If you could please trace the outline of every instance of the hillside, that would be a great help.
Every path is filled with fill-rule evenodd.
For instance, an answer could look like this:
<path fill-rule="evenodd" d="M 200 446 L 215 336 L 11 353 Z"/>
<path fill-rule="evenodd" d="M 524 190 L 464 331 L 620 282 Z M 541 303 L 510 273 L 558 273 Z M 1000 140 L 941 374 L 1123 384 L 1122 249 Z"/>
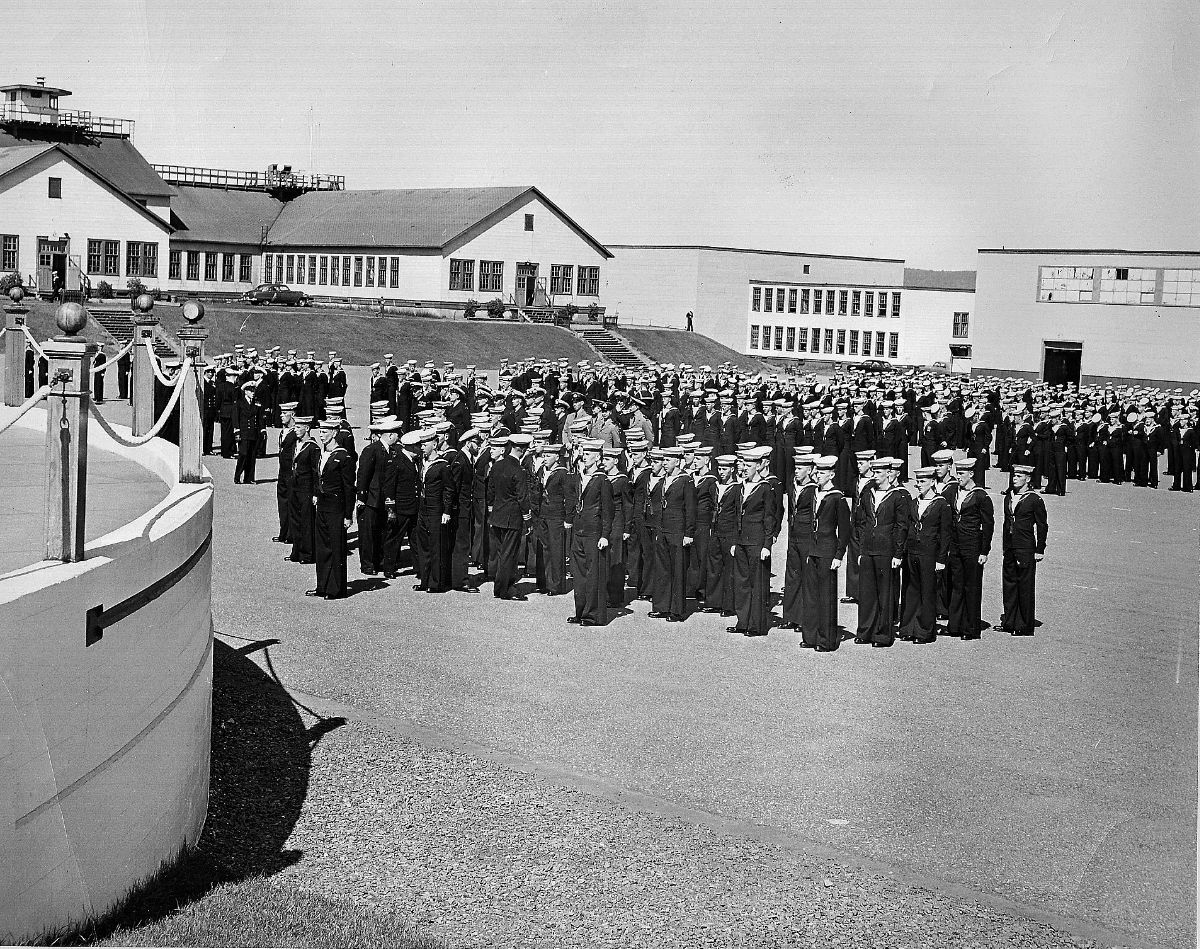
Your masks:
<path fill-rule="evenodd" d="M 654 361 L 677 364 L 682 362 L 695 366 L 705 365 L 716 366 L 724 362 L 730 362 L 747 372 L 756 373 L 770 373 L 779 371 L 755 358 L 743 355 L 701 334 L 678 330 L 617 327 L 617 333 L 625 337 L 633 345 Z"/>

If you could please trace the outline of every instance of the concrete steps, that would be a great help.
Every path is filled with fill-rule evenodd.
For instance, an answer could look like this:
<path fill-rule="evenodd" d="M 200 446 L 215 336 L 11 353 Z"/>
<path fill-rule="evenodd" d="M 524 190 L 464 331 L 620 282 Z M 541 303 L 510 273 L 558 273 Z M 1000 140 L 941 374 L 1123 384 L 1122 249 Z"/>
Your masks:
<path fill-rule="evenodd" d="M 130 313 L 117 310 L 104 310 L 94 309 L 90 311 L 92 317 L 113 339 L 118 346 L 123 347 L 133 338 L 134 324 Z M 180 353 L 166 341 L 160 331 L 155 333 L 155 352 L 161 359 L 177 359 Z"/>
<path fill-rule="evenodd" d="M 648 361 L 618 336 L 603 327 L 581 325 L 572 328 L 577 335 L 605 360 L 626 369 L 639 370 L 648 365 Z"/>

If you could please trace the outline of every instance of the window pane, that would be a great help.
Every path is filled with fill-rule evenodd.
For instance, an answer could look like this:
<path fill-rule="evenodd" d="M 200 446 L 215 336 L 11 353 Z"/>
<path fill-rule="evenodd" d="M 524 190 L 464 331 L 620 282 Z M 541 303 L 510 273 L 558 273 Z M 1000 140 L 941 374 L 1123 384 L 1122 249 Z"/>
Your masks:
<path fill-rule="evenodd" d="M 889 333 L 888 353 L 889 357 L 893 359 L 898 358 L 898 333 Z"/>
<path fill-rule="evenodd" d="M 799 312 L 806 315 L 809 311 L 809 297 L 810 291 L 807 289 L 802 289 L 800 297 L 800 305 Z"/>
<path fill-rule="evenodd" d="M 750 334 L 749 349 L 758 349 L 759 331 L 759 326 L 753 323 L 750 327 Z"/>
<path fill-rule="evenodd" d="M 788 327 L 786 335 L 786 349 L 789 353 L 795 350 L 796 331 L 794 327 Z"/>
<path fill-rule="evenodd" d="M 796 313 L 797 309 L 797 289 L 790 289 L 788 293 L 788 313 Z"/>
<path fill-rule="evenodd" d="M 762 291 L 760 287 L 754 287 L 752 291 L 752 311 L 757 312 L 761 311 Z"/>
<path fill-rule="evenodd" d="M 838 294 L 838 311 L 839 315 L 847 315 L 848 294 L 848 290 L 840 290 Z"/>
<path fill-rule="evenodd" d="M 845 355 L 846 339 L 846 330 L 842 329 L 837 330 L 836 353 L 840 355 Z"/>

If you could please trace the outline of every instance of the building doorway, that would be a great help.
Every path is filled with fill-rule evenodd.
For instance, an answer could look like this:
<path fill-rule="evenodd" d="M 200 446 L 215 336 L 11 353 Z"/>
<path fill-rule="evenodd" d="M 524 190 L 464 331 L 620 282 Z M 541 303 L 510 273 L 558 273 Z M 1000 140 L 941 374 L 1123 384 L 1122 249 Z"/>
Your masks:
<path fill-rule="evenodd" d="M 68 239 L 53 240 L 39 237 L 38 246 L 38 259 L 37 288 L 39 293 L 52 293 L 55 287 L 65 291 L 67 284 L 67 266 L 69 243 Z"/>
<path fill-rule="evenodd" d="M 1042 380 L 1049 385 L 1079 384 L 1081 375 L 1082 343 L 1067 341 L 1044 342 L 1043 368 Z"/>
<path fill-rule="evenodd" d="M 951 344 L 949 368 L 951 372 L 969 374 L 971 370 L 972 354 L 972 346 L 967 344 Z"/>
<path fill-rule="evenodd" d="M 516 264 L 516 291 L 515 296 L 517 305 L 526 307 L 533 306 L 537 281 L 538 263 L 522 262 Z"/>

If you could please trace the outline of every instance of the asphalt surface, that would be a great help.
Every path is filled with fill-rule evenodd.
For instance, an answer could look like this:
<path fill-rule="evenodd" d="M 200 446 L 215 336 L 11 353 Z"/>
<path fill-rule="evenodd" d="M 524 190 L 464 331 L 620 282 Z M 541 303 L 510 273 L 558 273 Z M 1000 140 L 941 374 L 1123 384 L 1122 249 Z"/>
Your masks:
<path fill-rule="evenodd" d="M 425 744 L 470 748 L 520 771 L 543 775 L 616 801 L 635 800 L 742 834 L 752 834 L 959 898 L 980 898 L 1106 943 L 1188 946 L 1195 944 L 1197 629 L 1197 495 L 1074 482 L 1067 498 L 1049 498 L 1050 543 L 1038 576 L 1038 634 L 1027 640 L 987 631 L 982 640 L 876 650 L 847 645 L 827 656 L 798 649 L 796 633 L 777 630 L 759 641 L 731 636 L 720 617 L 699 614 L 678 626 L 648 619 L 642 602 L 603 630 L 566 626 L 570 597 L 504 603 L 484 595 L 413 593 L 408 574 L 390 583 L 360 578 L 352 558 L 352 597 L 335 603 L 306 599 L 312 569 L 284 562 L 274 535 L 274 484 L 233 487 L 230 461 L 210 461 L 218 482 L 214 552 L 214 617 L 217 630 L 250 639 L 278 639 L 268 652 L 285 686 L 354 710 L 346 717 L 379 716 Z M 1000 611 L 999 539 L 985 574 L 984 618 L 994 622 Z M 273 478 L 274 462 L 260 461 L 259 478 Z M 853 627 L 854 606 L 842 606 L 841 622 Z"/>

